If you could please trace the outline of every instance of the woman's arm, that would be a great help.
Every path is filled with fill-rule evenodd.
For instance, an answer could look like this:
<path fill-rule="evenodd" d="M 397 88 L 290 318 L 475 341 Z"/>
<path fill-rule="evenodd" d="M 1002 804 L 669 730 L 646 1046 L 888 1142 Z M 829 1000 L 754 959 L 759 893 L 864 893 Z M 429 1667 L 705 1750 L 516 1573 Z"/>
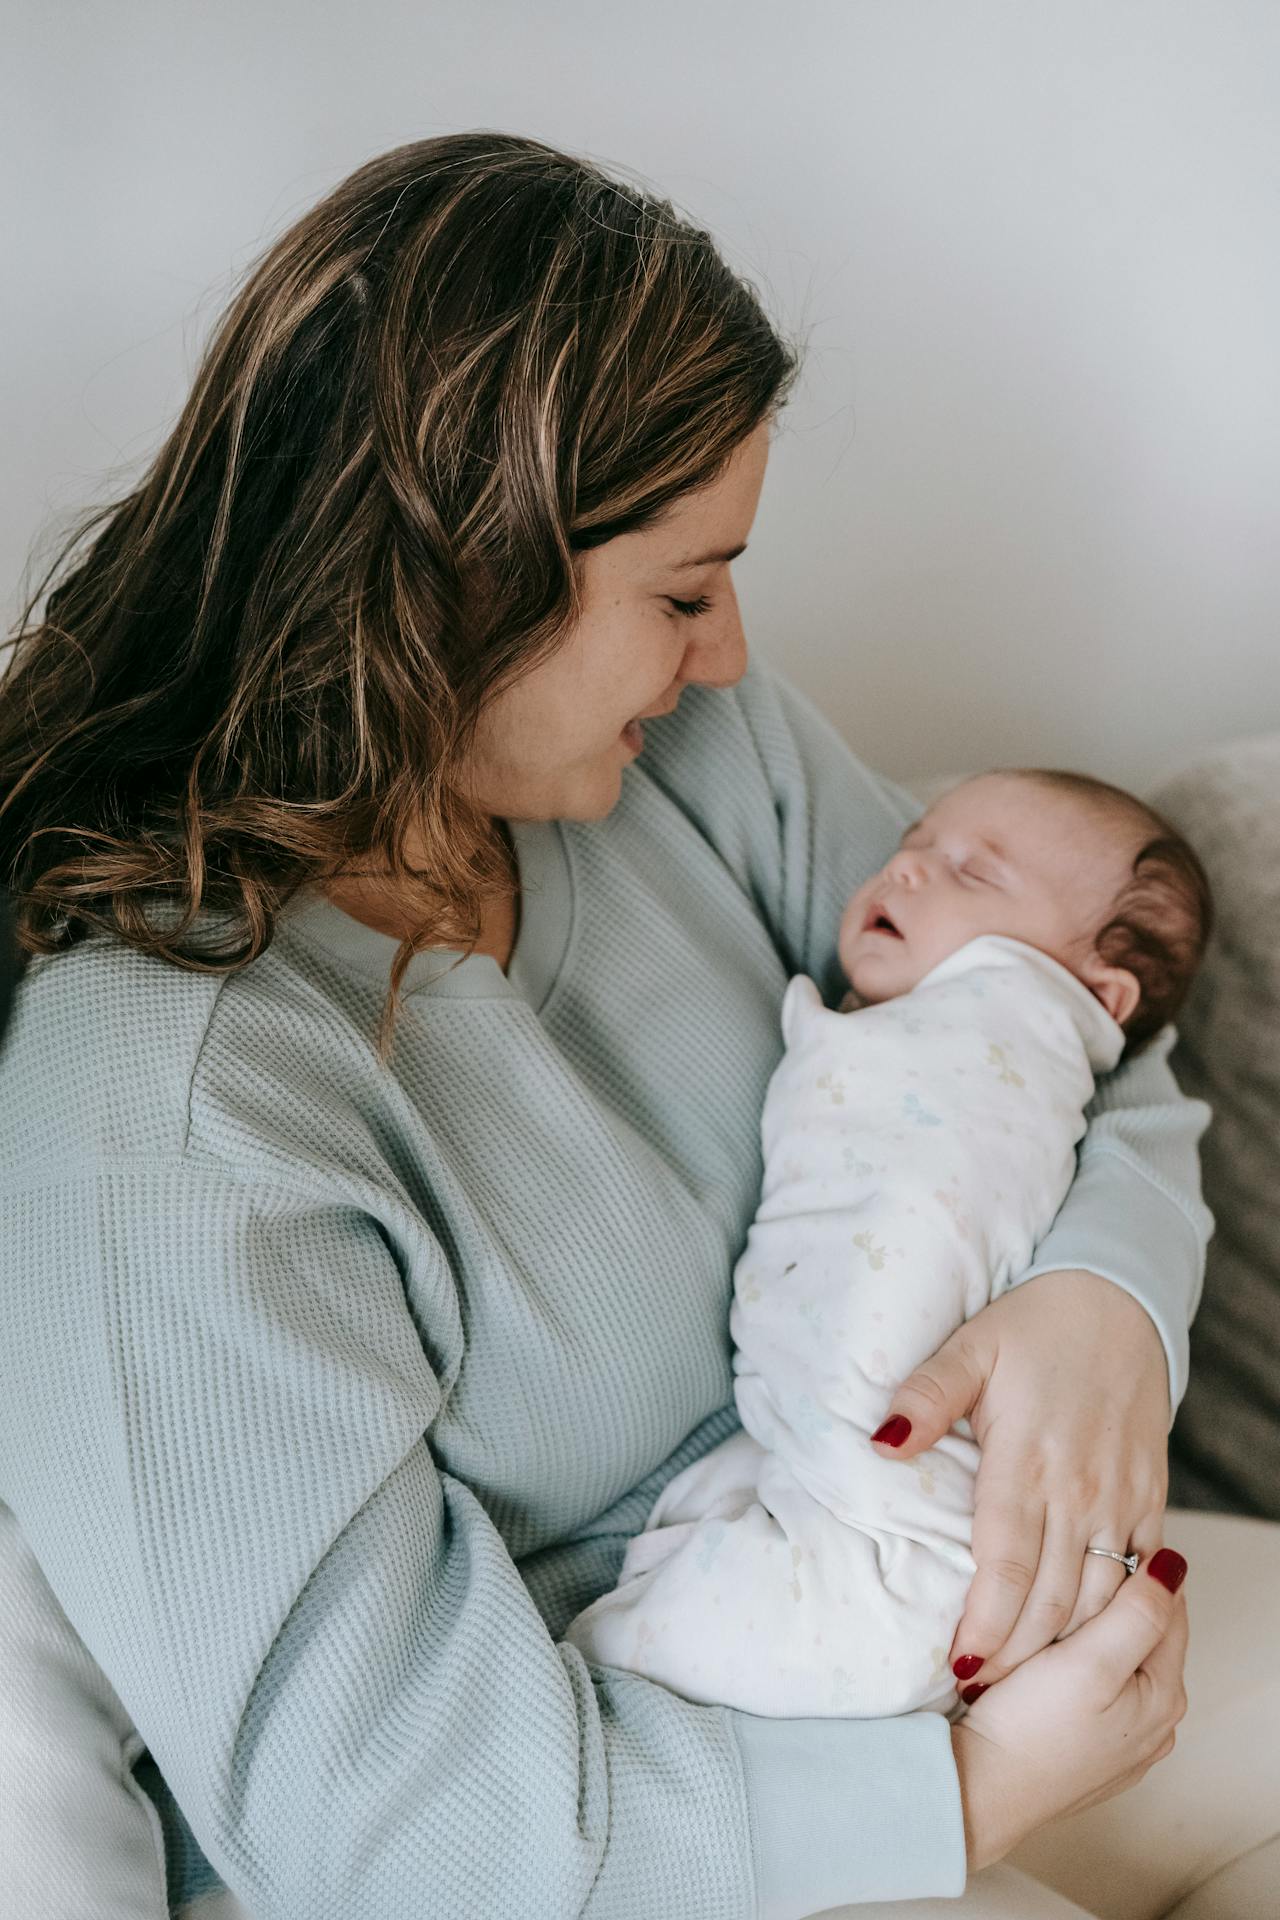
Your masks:
<path fill-rule="evenodd" d="M 5 1200 L 0 1336 L 7 1372 L 0 1417 L 4 1488 L 56 1596 L 129 1710 L 209 1860 L 258 1920 L 330 1920 L 431 1909 L 465 1920 L 508 1914 L 617 1920 L 643 1912 L 788 1920 L 847 1901 L 959 1893 L 966 1869 L 959 1793 L 947 1722 L 931 1714 L 890 1721 L 771 1722 L 693 1703 L 612 1669 L 591 1673 L 574 1649 L 553 1641 L 495 1526 L 469 1489 L 436 1466 L 430 1435 L 445 1394 L 408 1308 L 394 1236 L 368 1213 L 326 1190 L 159 1156 L 109 1164 Z M 437 1287 L 442 1327 L 457 1307 L 442 1254 Z"/>
<path fill-rule="evenodd" d="M 1182 1096 L 1167 1061 L 1177 1034 L 1168 1026 L 1143 1054 L 1100 1079 L 1086 1115 L 1088 1130 L 1078 1149 L 1076 1178 L 1054 1222 L 1017 1285 L 1047 1272 L 1083 1269 L 1109 1279 L 1141 1302 L 1153 1319 L 1164 1348 L 1169 1378 L 1168 1427 L 1187 1388 L 1189 1326 L 1198 1307 L 1213 1218 L 1202 1202 L 1197 1144 L 1212 1116 L 1206 1103 Z"/>
<path fill-rule="evenodd" d="M 1071 1633 L 1105 1606 L 1122 1574 L 1116 1563 L 1085 1552 L 1092 1545 L 1150 1553 L 1161 1545 L 1167 1489 L 1166 1435 L 1187 1381 L 1188 1325 L 1199 1299 L 1212 1218 L 1200 1199 L 1196 1143 L 1210 1117 L 1206 1104 L 1181 1097 L 1166 1061 L 1174 1033 L 1168 1028 L 1150 1050 L 1099 1083 L 1079 1150 L 1077 1176 L 1054 1223 L 998 1316 L 991 1308 L 958 1334 L 951 1352 L 964 1371 L 990 1382 L 975 1401 L 942 1350 L 932 1363 L 944 1417 L 970 1416 L 983 1450 L 973 1551 L 979 1563 L 951 1649 L 952 1659 L 965 1659 L 968 1684 L 990 1685 L 1055 1639 Z M 938 1401 L 919 1413 L 907 1456 L 929 1444 Z"/>

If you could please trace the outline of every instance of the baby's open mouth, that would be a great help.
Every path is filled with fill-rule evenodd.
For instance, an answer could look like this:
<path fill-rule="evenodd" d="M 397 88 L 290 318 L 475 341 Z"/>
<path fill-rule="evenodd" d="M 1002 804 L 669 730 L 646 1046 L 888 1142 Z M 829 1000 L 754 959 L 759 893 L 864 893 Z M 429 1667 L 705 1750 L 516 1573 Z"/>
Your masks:
<path fill-rule="evenodd" d="M 873 906 L 869 912 L 863 931 L 883 934 L 900 939 L 904 937 L 896 926 L 882 908 Z"/>

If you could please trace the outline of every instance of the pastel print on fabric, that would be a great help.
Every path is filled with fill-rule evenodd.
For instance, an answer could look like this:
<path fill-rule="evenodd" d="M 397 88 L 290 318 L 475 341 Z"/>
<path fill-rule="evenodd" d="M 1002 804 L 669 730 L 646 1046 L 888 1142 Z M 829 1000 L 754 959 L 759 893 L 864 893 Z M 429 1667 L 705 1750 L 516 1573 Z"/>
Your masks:
<path fill-rule="evenodd" d="M 965 1422 L 909 1465 L 880 1458 L 868 1443 L 900 1381 L 1026 1268 L 1068 1191 L 1096 1073 L 1113 1067 L 1123 1047 L 1122 1031 L 1085 987 L 1054 960 L 1021 942 L 988 935 L 960 949 L 903 998 L 845 1013 L 828 1010 L 807 975 L 790 980 L 780 1014 L 787 1049 L 768 1087 L 762 1118 L 762 1196 L 733 1280 L 734 1381 L 742 1431 L 669 1483 L 625 1558 L 618 1585 L 576 1618 L 566 1635 L 593 1661 L 634 1670 L 692 1699 L 774 1716 L 886 1716 L 956 1704 L 947 1654 L 974 1568 L 970 1545 L 978 1450 Z"/>

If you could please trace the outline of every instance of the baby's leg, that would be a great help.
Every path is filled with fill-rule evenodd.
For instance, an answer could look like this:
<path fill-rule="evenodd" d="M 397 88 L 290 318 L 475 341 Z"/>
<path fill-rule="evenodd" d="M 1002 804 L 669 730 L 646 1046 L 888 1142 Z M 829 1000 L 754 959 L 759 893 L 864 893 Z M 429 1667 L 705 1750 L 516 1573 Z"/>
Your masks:
<path fill-rule="evenodd" d="M 0 1920 L 131 1920 L 170 1920 L 158 1817 L 129 1771 L 143 1744 L 112 1688 L 67 1620 L 8 1508 L 0 1505 L 0 1816 L 6 1836 L 0 1875 Z"/>
<path fill-rule="evenodd" d="M 691 1699 L 778 1717 L 877 1716 L 954 1705 L 955 1694 L 946 1656 L 972 1573 L 972 1559 L 899 1531 L 851 1527 L 813 1497 L 784 1466 L 743 1433 L 688 1470 L 663 1496 L 665 1524 L 649 1527 L 631 1543 L 618 1585 L 578 1616 L 565 1635 L 589 1660 L 638 1672 Z M 896 1503 L 895 1526 L 910 1518 L 914 1502 L 908 1486 Z M 695 1493 L 708 1500 L 702 1517 L 694 1517 Z"/>
<path fill-rule="evenodd" d="M 617 1588 L 579 1616 L 567 1636 L 590 1658 L 642 1672 L 688 1697 L 774 1715 L 890 1714 L 956 1704 L 946 1657 L 974 1569 L 970 1546 L 978 1449 L 965 1427 L 909 1463 L 879 1456 L 869 1441 L 894 1388 L 976 1305 L 987 1281 L 976 1248 L 956 1246 L 946 1194 L 903 1210 L 898 1233 L 877 1237 L 846 1209 L 755 1222 L 734 1282 L 735 1391 L 744 1431 L 673 1480 L 628 1551 Z"/>
<path fill-rule="evenodd" d="M 702 1527 L 738 1518 L 755 1503 L 759 1472 L 765 1457 L 758 1443 L 741 1430 L 677 1475 L 666 1486 L 650 1512 L 642 1532 L 630 1539 L 617 1582 L 618 1588 L 649 1574 L 671 1556 Z"/>

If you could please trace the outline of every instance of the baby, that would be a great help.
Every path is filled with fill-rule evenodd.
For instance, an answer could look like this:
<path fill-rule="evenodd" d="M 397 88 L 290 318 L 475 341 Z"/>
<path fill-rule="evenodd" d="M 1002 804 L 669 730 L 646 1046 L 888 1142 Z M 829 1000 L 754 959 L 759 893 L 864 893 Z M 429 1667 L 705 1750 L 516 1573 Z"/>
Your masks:
<path fill-rule="evenodd" d="M 987 774 L 952 789 L 905 833 L 897 853 L 848 902 L 839 928 L 838 955 L 852 990 L 836 1013 L 804 974 L 790 980 L 780 1010 L 786 1050 L 765 1095 L 763 1195 L 733 1279 L 734 1392 L 743 1429 L 670 1482 L 626 1554 L 618 1585 L 578 1616 L 565 1635 L 591 1661 L 636 1671 L 689 1698 L 773 1716 L 881 1716 L 957 1705 L 948 1653 L 975 1567 L 970 1548 L 978 1448 L 965 1421 L 907 1466 L 879 1456 L 869 1443 L 899 1382 L 1026 1269 L 1069 1189 L 1095 1076 L 1146 1046 L 1179 1008 L 1203 952 L 1212 915 L 1208 885 L 1196 855 L 1167 823 L 1126 792 L 1080 775 L 1029 770 Z"/>

